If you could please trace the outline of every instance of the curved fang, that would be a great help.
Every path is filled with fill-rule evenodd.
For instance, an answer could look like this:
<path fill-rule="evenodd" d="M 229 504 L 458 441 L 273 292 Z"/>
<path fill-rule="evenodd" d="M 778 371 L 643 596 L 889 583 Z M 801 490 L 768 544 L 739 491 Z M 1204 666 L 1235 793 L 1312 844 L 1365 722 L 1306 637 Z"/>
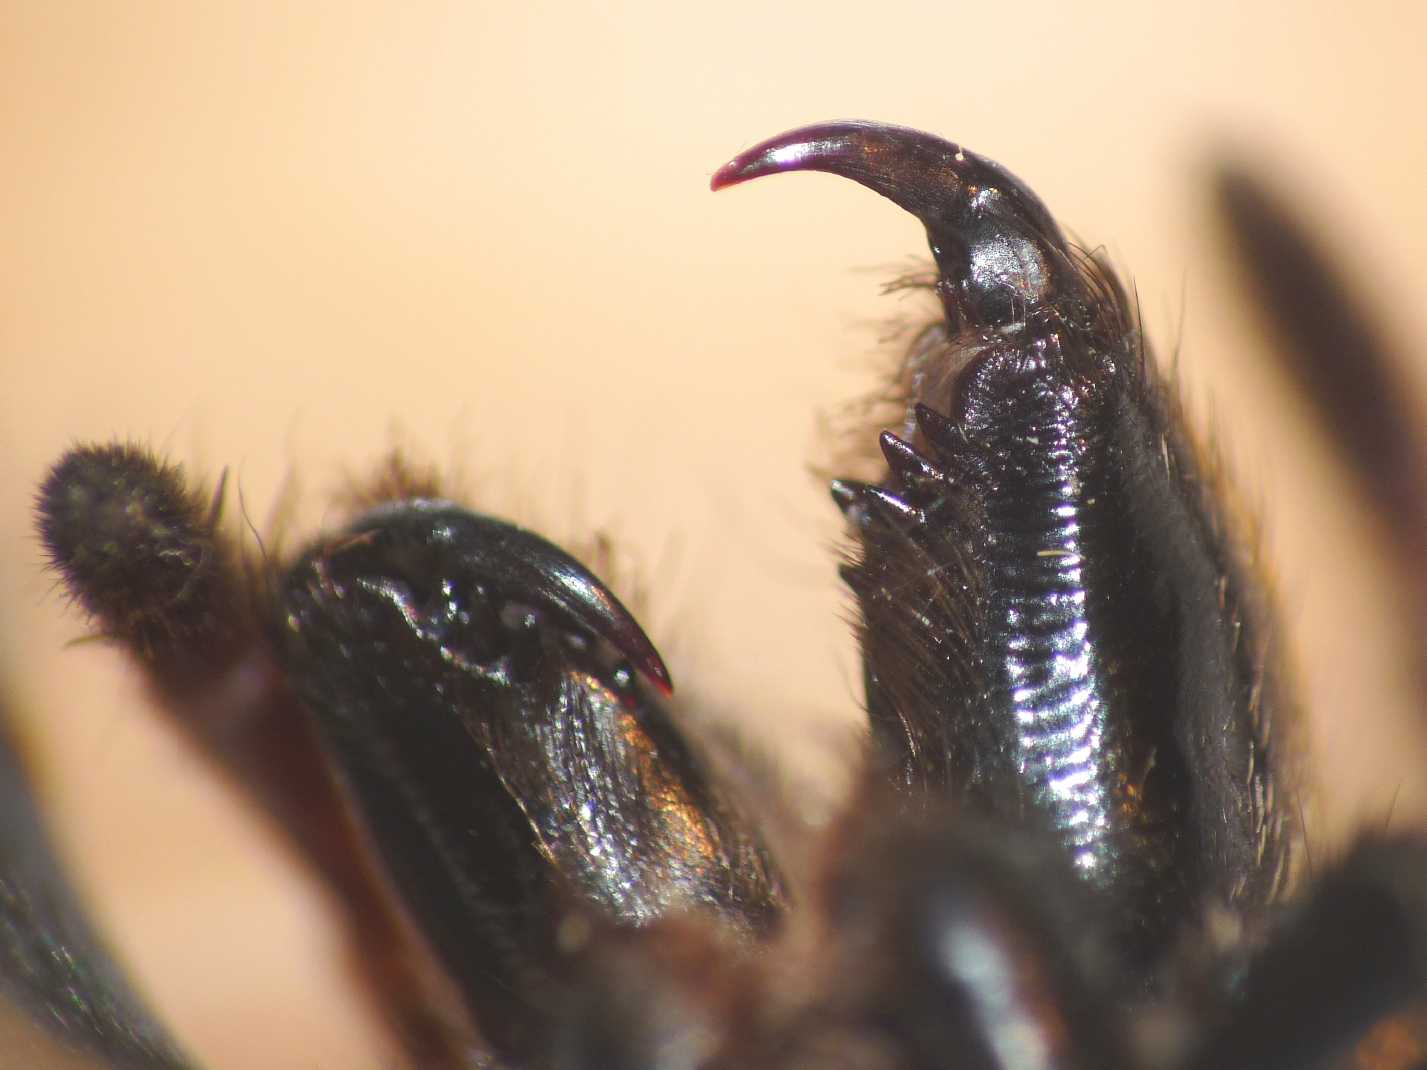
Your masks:
<path fill-rule="evenodd" d="M 840 121 L 806 126 L 769 139 L 736 156 L 713 175 L 710 188 L 717 190 L 768 174 L 804 170 L 820 171 L 848 178 L 892 200 L 923 222 L 941 275 L 938 289 L 952 326 L 1006 326 L 1023 320 L 1028 312 L 1058 301 L 1084 298 L 1083 282 L 1064 236 L 1039 198 L 1001 165 L 930 134 L 898 126 L 857 121 Z"/>
<path fill-rule="evenodd" d="M 576 624 L 613 646 L 665 695 L 671 694 L 674 687 L 662 658 L 633 615 L 595 575 L 571 555 L 535 533 L 498 519 L 470 512 L 441 500 L 413 500 L 378 508 L 367 514 L 350 533 L 358 538 L 373 527 L 402 530 L 415 543 L 443 544 L 469 573 L 488 581 L 508 599 L 547 606 L 561 612 Z"/>
<path fill-rule="evenodd" d="M 573 620 L 619 650 L 666 695 L 672 693 L 672 681 L 659 653 L 633 616 L 600 580 L 569 554 L 536 534 L 493 518 L 477 516 L 482 537 L 467 547 L 468 564 L 505 586 L 519 590 L 523 597 L 534 597 L 568 614 Z"/>

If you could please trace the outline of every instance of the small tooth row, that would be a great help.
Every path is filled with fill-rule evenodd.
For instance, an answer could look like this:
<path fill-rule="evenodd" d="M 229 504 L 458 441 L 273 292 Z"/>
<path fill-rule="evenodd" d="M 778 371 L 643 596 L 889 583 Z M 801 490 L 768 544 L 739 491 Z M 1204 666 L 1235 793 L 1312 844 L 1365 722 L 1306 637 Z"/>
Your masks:
<path fill-rule="evenodd" d="M 878 441 L 890 472 L 892 488 L 850 480 L 833 480 L 830 490 L 835 503 L 853 525 L 863 529 L 877 521 L 904 530 L 927 523 L 926 504 L 945 496 L 949 476 L 946 469 L 891 432 L 883 432 Z M 940 453 L 949 453 L 951 445 L 961 433 L 950 420 L 926 406 L 917 405 L 916 415 L 920 430 Z"/>

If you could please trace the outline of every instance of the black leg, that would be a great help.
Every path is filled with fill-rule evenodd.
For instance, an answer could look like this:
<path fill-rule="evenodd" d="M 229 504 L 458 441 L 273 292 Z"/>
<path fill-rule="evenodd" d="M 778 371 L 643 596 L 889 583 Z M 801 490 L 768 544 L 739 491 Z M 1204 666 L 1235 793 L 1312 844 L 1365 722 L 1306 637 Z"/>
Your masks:
<path fill-rule="evenodd" d="M 1260 953 L 1250 962 L 1228 1019 L 1210 1034 L 1188 1065 L 1193 1070 L 1314 1070 L 1347 1066 L 1373 1070 L 1413 1070 L 1427 1059 L 1427 840 L 1403 837 L 1366 839 L 1324 874 L 1281 917 Z"/>

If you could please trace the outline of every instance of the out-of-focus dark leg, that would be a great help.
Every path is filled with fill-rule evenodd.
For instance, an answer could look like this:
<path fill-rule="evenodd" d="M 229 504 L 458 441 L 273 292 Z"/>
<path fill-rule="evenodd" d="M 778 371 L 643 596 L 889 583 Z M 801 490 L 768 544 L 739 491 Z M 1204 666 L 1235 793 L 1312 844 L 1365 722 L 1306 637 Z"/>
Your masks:
<path fill-rule="evenodd" d="M 1217 198 L 1228 241 L 1253 304 L 1277 345 L 1283 370 L 1317 414 L 1317 425 L 1331 438 L 1405 559 L 1421 563 L 1427 543 L 1427 437 L 1422 430 L 1423 413 L 1410 400 L 1415 396 L 1402 372 L 1404 355 L 1394 351 L 1360 295 L 1363 288 L 1353 285 L 1309 226 L 1263 177 L 1243 167 L 1224 167 L 1216 177 Z"/>
<path fill-rule="evenodd" d="M 1238 265 L 1245 289 L 1271 339 L 1287 378 L 1313 410 L 1317 424 L 1337 450 L 1376 517 L 1387 548 L 1395 555 L 1396 575 L 1413 590 L 1410 605 L 1416 607 L 1415 636 L 1427 630 L 1427 434 L 1423 430 L 1424 414 L 1404 370 L 1406 355 L 1394 349 L 1363 298 L 1365 288 L 1346 277 L 1322 239 L 1264 177 L 1242 166 L 1225 166 L 1217 175 L 1215 189 L 1228 247 Z M 1418 641 L 1417 686 L 1427 712 L 1427 644 Z"/>
<path fill-rule="evenodd" d="M 1193 1070 L 1309 1070 L 1348 1067 L 1358 1070 L 1416 1070 L 1427 1062 L 1427 841 L 1405 837 L 1366 840 L 1316 881 L 1300 902 L 1287 908 L 1262 951 L 1249 964 L 1231 1013 L 1220 1027 L 1210 1033 L 1188 1065 Z"/>
<path fill-rule="evenodd" d="M 1130 1066 L 1125 1016 L 1115 994 L 1128 963 L 1111 952 L 1111 920 L 1074 871 L 1052 830 L 978 819 L 940 804 L 915 819 L 876 799 L 860 801 L 849 825 L 843 853 L 823 883 L 817 904 L 821 911 L 820 950 L 810 967 L 820 989 L 803 1014 L 781 1028 L 809 1052 L 836 1052 L 839 1038 L 856 1040 L 850 1047 L 881 1055 L 846 1065 L 946 1070 L 958 1067 L 1038 1067 L 1067 1070 Z M 822 1065 L 810 1057 L 770 1063 L 779 1066 Z"/>
<path fill-rule="evenodd" d="M 190 1066 L 130 987 L 91 926 L 53 851 L 8 732 L 0 727 L 0 1065 L 37 1070 L 68 1070 L 85 1065 L 119 1070 L 181 1070 Z"/>

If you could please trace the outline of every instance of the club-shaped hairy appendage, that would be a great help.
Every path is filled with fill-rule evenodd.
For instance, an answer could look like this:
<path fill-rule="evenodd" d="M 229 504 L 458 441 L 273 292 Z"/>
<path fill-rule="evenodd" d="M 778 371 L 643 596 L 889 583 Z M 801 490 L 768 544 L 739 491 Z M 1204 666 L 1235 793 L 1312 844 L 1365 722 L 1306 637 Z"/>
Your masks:
<path fill-rule="evenodd" d="M 1021 181 L 994 162 L 934 136 L 903 127 L 856 121 L 844 121 L 806 126 L 769 139 L 738 155 L 715 173 L 710 185 L 716 190 L 770 173 L 806 170 L 820 171 L 849 178 L 884 196 L 923 222 L 940 275 L 938 289 L 951 329 L 1010 327 L 1041 307 L 1084 298 L 1084 284 L 1065 239 L 1043 204 Z"/>

